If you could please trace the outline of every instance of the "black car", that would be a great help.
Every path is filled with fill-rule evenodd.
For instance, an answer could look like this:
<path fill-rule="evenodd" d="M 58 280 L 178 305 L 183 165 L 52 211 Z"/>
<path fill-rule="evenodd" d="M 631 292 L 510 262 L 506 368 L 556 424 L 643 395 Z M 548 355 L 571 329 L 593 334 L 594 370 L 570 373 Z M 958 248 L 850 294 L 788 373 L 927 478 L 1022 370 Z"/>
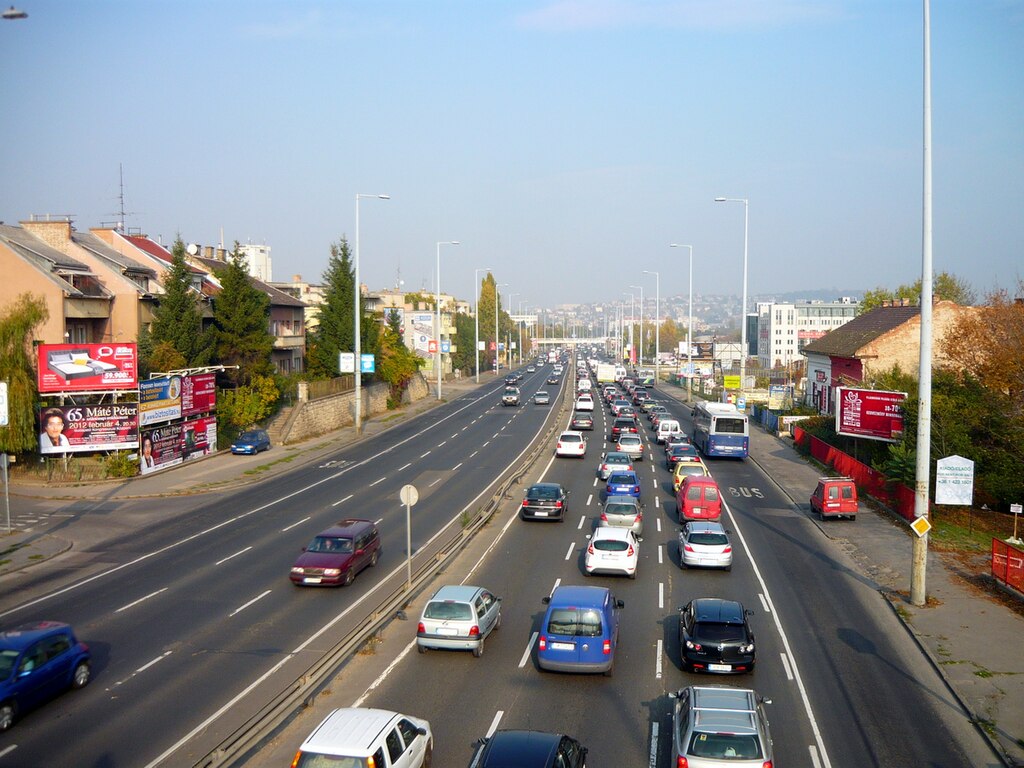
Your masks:
<path fill-rule="evenodd" d="M 586 430 L 592 431 L 595 428 L 592 414 L 584 411 L 574 412 L 570 425 L 569 430 L 581 431 Z"/>
<path fill-rule="evenodd" d="M 514 373 L 506 375 L 505 380 L 504 379 L 506 385 L 514 385 L 518 383 L 519 377 Z"/>
<path fill-rule="evenodd" d="M 490 737 L 477 742 L 475 753 L 470 764 L 471 768 L 584 768 L 588 750 L 575 739 L 566 735 L 532 731 L 499 730 Z"/>
<path fill-rule="evenodd" d="M 617 442 L 621 434 L 626 433 L 637 434 L 638 430 L 635 422 L 632 417 L 616 417 L 612 424 L 609 437 L 609 441 L 613 442 Z"/>
<path fill-rule="evenodd" d="M 547 380 L 547 384 L 550 385 L 556 386 L 560 384 L 560 377 L 556 375 L 550 375 Z"/>
<path fill-rule="evenodd" d="M 562 521 L 567 510 L 567 491 L 560 485 L 556 483 L 539 483 L 530 487 L 526 493 L 520 509 L 520 517 L 525 520 L 530 519 L 537 519 Z"/>
<path fill-rule="evenodd" d="M 691 672 L 699 671 L 730 674 L 752 672 L 755 665 L 755 639 L 747 621 L 747 616 L 752 615 L 740 602 L 715 598 L 698 598 L 690 602 L 682 609 L 679 620 L 680 657 L 684 668 Z"/>

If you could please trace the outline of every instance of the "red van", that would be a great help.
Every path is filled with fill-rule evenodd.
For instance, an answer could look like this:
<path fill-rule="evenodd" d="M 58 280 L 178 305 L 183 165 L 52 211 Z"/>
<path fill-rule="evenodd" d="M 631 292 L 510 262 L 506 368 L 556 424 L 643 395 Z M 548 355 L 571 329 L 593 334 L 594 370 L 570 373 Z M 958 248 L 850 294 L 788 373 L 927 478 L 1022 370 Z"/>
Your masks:
<path fill-rule="evenodd" d="M 715 481 L 709 476 L 694 475 L 686 477 L 677 494 L 677 509 L 680 522 L 695 520 L 718 520 L 721 515 L 721 494 Z"/>
<path fill-rule="evenodd" d="M 848 477 L 821 477 L 816 488 L 810 499 L 811 510 L 823 520 L 827 517 L 848 517 L 855 520 L 858 509 L 857 489 L 854 481 Z"/>

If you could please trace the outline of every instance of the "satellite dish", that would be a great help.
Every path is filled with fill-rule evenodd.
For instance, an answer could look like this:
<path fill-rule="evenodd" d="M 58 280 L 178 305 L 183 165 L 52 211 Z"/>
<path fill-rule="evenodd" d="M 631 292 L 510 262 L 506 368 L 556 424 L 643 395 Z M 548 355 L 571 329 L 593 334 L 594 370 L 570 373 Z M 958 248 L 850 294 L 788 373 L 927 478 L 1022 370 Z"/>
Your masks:
<path fill-rule="evenodd" d="M 194 256 L 199 253 L 199 246 L 194 243 L 189 243 L 186 249 L 187 253 Z"/>

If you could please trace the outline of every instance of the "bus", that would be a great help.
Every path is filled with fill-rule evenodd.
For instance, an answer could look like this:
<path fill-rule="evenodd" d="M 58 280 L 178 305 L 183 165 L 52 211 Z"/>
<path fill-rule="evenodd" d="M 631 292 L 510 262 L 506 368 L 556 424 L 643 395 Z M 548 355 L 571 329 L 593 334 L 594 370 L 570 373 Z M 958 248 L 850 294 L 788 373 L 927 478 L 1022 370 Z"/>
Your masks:
<path fill-rule="evenodd" d="M 749 424 L 747 415 L 737 410 L 734 405 L 716 402 L 700 402 L 693 410 L 693 443 L 705 456 L 746 458 L 749 452 Z"/>

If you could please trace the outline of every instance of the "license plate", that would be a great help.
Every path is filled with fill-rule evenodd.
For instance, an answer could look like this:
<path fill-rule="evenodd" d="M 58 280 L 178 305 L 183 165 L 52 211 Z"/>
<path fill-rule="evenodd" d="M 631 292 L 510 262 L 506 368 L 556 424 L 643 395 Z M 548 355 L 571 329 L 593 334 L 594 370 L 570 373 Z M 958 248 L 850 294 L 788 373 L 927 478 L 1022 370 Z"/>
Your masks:
<path fill-rule="evenodd" d="M 726 672 L 731 671 L 731 665 L 725 664 L 709 664 L 707 668 L 711 671 Z"/>
<path fill-rule="evenodd" d="M 437 628 L 437 634 L 440 635 L 453 636 L 458 634 L 457 630 L 453 628 Z"/>
<path fill-rule="evenodd" d="M 319 577 L 307 577 L 303 579 L 303 583 L 310 584 L 318 584 L 322 582 L 322 579 Z"/>
<path fill-rule="evenodd" d="M 574 650 L 575 645 L 571 643 L 559 642 L 552 642 L 550 646 L 552 650 L 570 651 Z"/>
<path fill-rule="evenodd" d="M 535 510 L 533 515 L 540 517 L 544 517 L 548 516 L 548 512 L 545 510 Z"/>

